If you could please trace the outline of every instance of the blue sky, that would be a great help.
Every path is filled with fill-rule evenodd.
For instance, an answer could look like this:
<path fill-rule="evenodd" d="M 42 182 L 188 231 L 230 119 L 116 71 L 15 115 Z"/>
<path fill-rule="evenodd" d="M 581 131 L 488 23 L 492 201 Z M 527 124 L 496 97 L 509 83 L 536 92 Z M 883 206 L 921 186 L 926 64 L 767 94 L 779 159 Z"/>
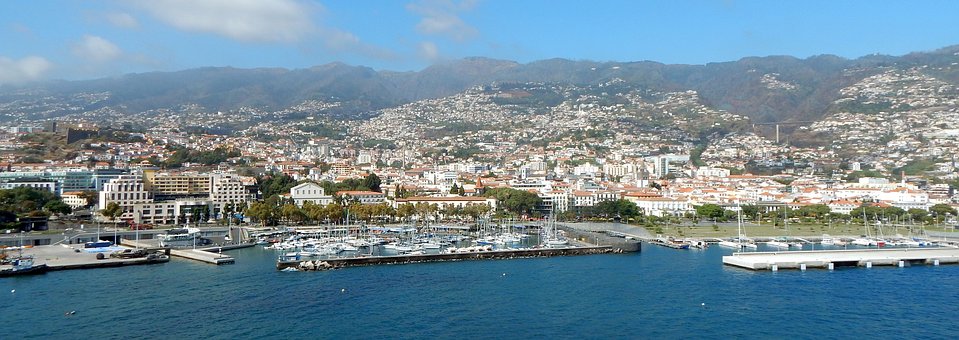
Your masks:
<path fill-rule="evenodd" d="M 8 0 L 0 2 L 0 85 L 47 79 L 80 79 L 112 76 L 130 72 L 169 71 L 208 66 L 303 68 L 335 61 L 397 71 L 418 70 L 441 60 L 478 56 L 526 62 L 557 57 L 603 61 L 652 61 L 694 64 L 735 60 L 746 56 L 791 55 L 803 58 L 820 54 L 834 54 L 849 58 L 875 53 L 898 55 L 959 44 L 959 1 L 771 1 L 703 0 L 698 1 L 444 0 L 385 1 L 359 0 L 113 0 L 91 1 L 61 0 Z"/>

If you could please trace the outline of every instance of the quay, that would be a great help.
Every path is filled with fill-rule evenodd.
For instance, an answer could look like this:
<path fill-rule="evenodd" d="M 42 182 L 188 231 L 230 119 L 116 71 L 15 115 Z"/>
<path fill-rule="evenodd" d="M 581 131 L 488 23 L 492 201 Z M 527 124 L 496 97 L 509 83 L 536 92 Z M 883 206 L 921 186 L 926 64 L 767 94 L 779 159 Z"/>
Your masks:
<path fill-rule="evenodd" d="M 874 266 L 894 266 L 903 267 L 915 264 L 929 264 L 934 265 L 959 263 L 959 248 L 943 247 L 941 248 L 910 248 L 876 249 L 830 250 L 767 252 L 742 252 L 723 257 L 723 264 L 753 270 L 767 270 L 776 271 L 782 269 L 789 269 L 824 268 L 832 270 L 836 267 L 852 267 L 856 266 L 870 268 Z"/>
<path fill-rule="evenodd" d="M 163 263 L 170 261 L 168 256 L 151 256 L 127 259 L 106 257 L 102 259 L 97 258 L 97 253 L 92 253 L 84 251 L 84 249 L 65 245 L 52 245 L 48 246 L 39 246 L 23 249 L 23 255 L 33 256 L 37 264 L 46 264 L 49 271 L 102 268 Z M 107 255 L 109 253 L 98 253 Z"/>
<path fill-rule="evenodd" d="M 277 261 L 277 269 L 283 271 L 303 271 L 322 270 L 361 266 L 393 264 L 404 264 L 434 262 L 492 259 L 506 259 L 563 256 L 602 254 L 622 253 L 623 249 L 618 249 L 611 246 L 589 246 L 585 247 L 551 248 L 529 249 L 497 250 L 463 253 L 409 255 L 361 257 L 318 260 L 303 260 Z"/>
<path fill-rule="evenodd" d="M 193 249 L 159 248 L 155 245 L 149 242 L 121 239 L 121 244 L 130 247 L 136 247 L 148 249 L 165 249 L 169 255 L 178 257 L 217 265 L 226 264 L 231 264 L 235 263 L 235 259 L 231 256 L 222 254 L 221 251 L 250 247 L 255 245 L 252 243 L 245 243 L 230 245 L 208 247 Z"/>
<path fill-rule="evenodd" d="M 647 241 L 648 243 L 669 248 L 676 249 L 689 249 L 690 245 L 685 243 L 680 243 L 672 242 L 662 239 L 651 239 Z"/>

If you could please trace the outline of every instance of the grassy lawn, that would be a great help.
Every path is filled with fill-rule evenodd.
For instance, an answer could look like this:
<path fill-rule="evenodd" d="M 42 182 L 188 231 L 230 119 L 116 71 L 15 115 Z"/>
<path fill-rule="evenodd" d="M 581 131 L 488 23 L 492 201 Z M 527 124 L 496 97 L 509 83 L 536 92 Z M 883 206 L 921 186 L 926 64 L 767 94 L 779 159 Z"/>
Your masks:
<path fill-rule="evenodd" d="M 768 224 L 758 225 L 752 223 L 744 225 L 743 229 L 747 237 L 809 236 L 819 236 L 826 234 L 837 236 L 858 236 L 864 233 L 862 224 L 834 224 L 830 225 L 816 224 L 790 224 L 788 232 L 781 226 L 773 226 Z M 714 237 L 718 238 L 733 237 L 738 235 L 737 227 L 733 225 L 729 226 L 674 226 L 661 226 L 663 236 L 704 238 L 702 237 Z M 905 228 L 896 229 L 886 226 L 883 230 L 884 235 L 889 236 L 897 234 L 909 235 L 909 231 Z M 926 227 L 925 231 L 953 231 L 940 228 Z M 647 228 L 651 234 L 657 233 L 651 228 Z M 873 229 L 870 233 L 876 233 Z"/>

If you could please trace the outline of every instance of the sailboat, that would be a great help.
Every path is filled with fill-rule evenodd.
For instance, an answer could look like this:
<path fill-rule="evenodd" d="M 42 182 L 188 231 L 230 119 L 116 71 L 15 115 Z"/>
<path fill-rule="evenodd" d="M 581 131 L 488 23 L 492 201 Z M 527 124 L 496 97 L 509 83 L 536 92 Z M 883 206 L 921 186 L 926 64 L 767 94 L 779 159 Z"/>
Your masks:
<path fill-rule="evenodd" d="M 868 226 L 868 221 L 866 218 L 866 212 L 864 208 L 863 209 L 864 233 L 864 237 L 857 238 L 851 241 L 852 244 L 861 246 L 870 247 L 874 246 L 881 247 L 885 246 L 885 241 L 871 237 Z"/>
<path fill-rule="evenodd" d="M 765 245 L 772 247 L 780 249 L 798 248 L 802 249 L 802 243 L 798 242 L 789 242 L 787 237 L 779 237 L 769 241 Z M 789 234 L 788 223 L 788 203 L 784 210 L 784 225 L 785 231 L 787 235 Z"/>
<path fill-rule="evenodd" d="M 729 248 L 741 250 L 750 249 L 758 249 L 757 245 L 746 238 L 744 233 L 742 224 L 743 220 L 741 214 L 741 208 L 737 213 L 738 233 L 737 242 L 730 241 L 724 240 L 718 243 L 719 246 Z"/>
<path fill-rule="evenodd" d="M 555 218 L 551 210 L 550 214 L 549 219 L 545 225 L 546 227 L 543 234 L 543 243 L 546 247 L 551 248 L 562 248 L 569 247 L 569 243 L 568 239 L 559 235 L 557 231 Z"/>

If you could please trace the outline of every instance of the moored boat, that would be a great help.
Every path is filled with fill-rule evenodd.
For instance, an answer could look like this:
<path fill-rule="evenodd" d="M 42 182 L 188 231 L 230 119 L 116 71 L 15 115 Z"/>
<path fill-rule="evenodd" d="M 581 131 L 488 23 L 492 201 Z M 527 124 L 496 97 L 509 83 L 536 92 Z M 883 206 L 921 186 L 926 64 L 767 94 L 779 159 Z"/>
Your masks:
<path fill-rule="evenodd" d="M 34 259 L 30 256 L 22 256 L 15 259 L 11 262 L 12 267 L 7 269 L 0 270 L 0 277 L 4 277 L 24 275 L 44 274 L 50 269 L 46 264 L 34 264 Z"/>
<path fill-rule="evenodd" d="M 166 234 L 158 235 L 161 247 L 185 247 L 197 245 L 206 245 L 209 241 L 201 237 L 201 233 L 199 228 L 178 228 L 168 230 Z"/>

